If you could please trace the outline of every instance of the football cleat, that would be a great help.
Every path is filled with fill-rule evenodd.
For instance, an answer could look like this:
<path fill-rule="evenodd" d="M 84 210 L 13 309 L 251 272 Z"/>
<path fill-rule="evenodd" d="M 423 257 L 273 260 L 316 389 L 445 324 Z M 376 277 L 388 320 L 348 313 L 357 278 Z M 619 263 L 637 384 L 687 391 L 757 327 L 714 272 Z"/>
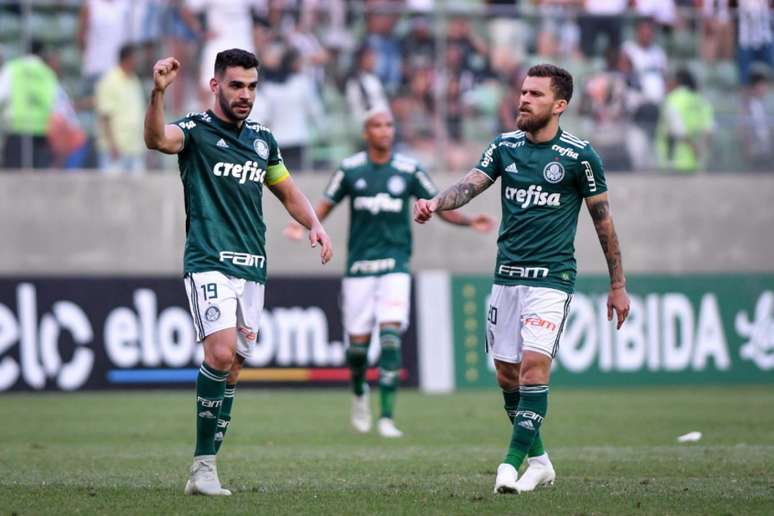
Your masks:
<path fill-rule="evenodd" d="M 389 438 L 399 438 L 403 436 L 403 432 L 398 429 L 395 425 L 393 420 L 389 418 L 380 418 L 378 424 L 378 429 L 379 433 L 382 437 Z"/>
<path fill-rule="evenodd" d="M 534 491 L 537 487 L 553 485 L 556 477 L 555 471 L 551 463 L 546 458 L 545 462 L 535 460 L 530 458 L 528 461 L 528 467 L 516 484 L 516 488 L 518 492 L 527 492 Z"/>
<path fill-rule="evenodd" d="M 498 494 L 517 493 L 517 486 L 518 472 L 511 464 L 503 463 L 498 466 L 496 480 L 493 493 Z"/>
<path fill-rule="evenodd" d="M 215 462 L 215 455 L 203 455 L 194 457 L 194 461 L 190 469 L 190 476 L 185 486 L 184 493 L 188 495 L 225 496 L 230 496 L 232 492 L 227 489 L 222 488 L 217 473 Z"/>
<path fill-rule="evenodd" d="M 356 431 L 360 433 L 367 433 L 371 430 L 372 422 L 370 407 L 369 396 L 367 391 L 360 396 L 354 396 L 352 401 L 351 424 Z"/>

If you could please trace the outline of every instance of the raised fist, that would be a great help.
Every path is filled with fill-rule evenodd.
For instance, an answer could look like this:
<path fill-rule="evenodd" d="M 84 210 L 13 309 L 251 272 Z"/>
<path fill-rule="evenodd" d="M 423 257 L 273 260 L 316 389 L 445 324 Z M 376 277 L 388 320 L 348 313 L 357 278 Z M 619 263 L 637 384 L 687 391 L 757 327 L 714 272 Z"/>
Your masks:
<path fill-rule="evenodd" d="M 173 57 L 167 57 L 156 62 L 153 68 L 153 73 L 154 85 L 156 89 L 163 91 L 174 81 L 181 66 L 178 60 Z"/>

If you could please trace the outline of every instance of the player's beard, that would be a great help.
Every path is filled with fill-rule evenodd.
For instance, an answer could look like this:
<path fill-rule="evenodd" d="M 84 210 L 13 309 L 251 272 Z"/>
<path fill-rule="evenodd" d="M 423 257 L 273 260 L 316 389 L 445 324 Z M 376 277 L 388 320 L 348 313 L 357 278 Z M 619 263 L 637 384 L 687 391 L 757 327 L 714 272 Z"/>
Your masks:
<path fill-rule="evenodd" d="M 250 109 L 247 110 L 247 114 L 243 115 L 240 115 L 235 112 L 232 107 L 228 100 L 223 93 L 219 89 L 217 97 L 220 107 L 225 116 L 230 120 L 235 122 L 239 122 L 247 119 L 251 111 L 252 107 L 251 103 L 246 104 Z M 236 105 L 237 103 L 233 103 Z"/>
<path fill-rule="evenodd" d="M 528 133 L 534 133 L 547 126 L 551 119 L 552 115 L 550 111 L 547 112 L 542 116 L 534 114 L 534 112 L 520 112 L 516 121 L 517 128 Z"/>

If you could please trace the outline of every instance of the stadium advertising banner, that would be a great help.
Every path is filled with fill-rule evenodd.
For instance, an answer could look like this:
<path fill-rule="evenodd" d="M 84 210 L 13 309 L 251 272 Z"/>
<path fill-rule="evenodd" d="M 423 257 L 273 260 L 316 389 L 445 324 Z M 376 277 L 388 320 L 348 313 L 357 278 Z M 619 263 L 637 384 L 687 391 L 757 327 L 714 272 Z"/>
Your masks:
<path fill-rule="evenodd" d="M 182 278 L 46 278 L 22 279 L 0 278 L 0 391 L 19 391 L 191 387 L 204 353 L 196 341 Z M 269 279 L 266 291 L 266 304 L 261 323 L 261 332 L 253 355 L 246 363 L 241 376 L 241 383 L 265 386 L 344 386 L 350 378 L 346 367 L 339 302 L 340 280 L 333 278 L 278 278 Z M 401 375 L 406 385 L 416 386 L 418 382 L 416 332 L 412 313 L 412 321 L 403 341 L 403 369 Z M 369 353 L 373 365 L 378 355 L 378 338 Z M 377 370 L 371 367 L 368 374 L 370 380 L 376 380 Z"/>
<path fill-rule="evenodd" d="M 631 314 L 619 332 L 607 319 L 606 303 L 608 282 L 606 277 L 580 277 L 552 373 L 552 385 L 600 385 L 746 383 L 774 382 L 774 275 L 744 275 L 628 276 L 628 286 L 631 297 Z M 480 276 L 455 276 L 451 278 L 454 361 L 454 381 L 456 388 L 491 387 L 496 385 L 493 366 L 485 354 L 485 321 L 491 278 Z"/>

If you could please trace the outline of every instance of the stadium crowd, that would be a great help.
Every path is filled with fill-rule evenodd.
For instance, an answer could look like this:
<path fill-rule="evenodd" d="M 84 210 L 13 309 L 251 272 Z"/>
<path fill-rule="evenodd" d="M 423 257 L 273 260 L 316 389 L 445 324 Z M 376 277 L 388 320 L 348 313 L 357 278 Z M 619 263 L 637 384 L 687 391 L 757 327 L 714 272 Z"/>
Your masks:
<path fill-rule="evenodd" d="M 171 166 L 146 153 L 142 144 L 142 120 L 153 60 L 171 54 L 181 61 L 183 76 L 170 91 L 167 109 L 176 116 L 206 107 L 215 53 L 232 46 L 255 51 L 261 63 L 261 81 L 252 116 L 273 129 L 290 170 L 324 170 L 359 146 L 361 115 L 376 105 L 389 106 L 397 121 L 399 148 L 435 170 L 466 170 L 474 161 L 486 134 L 513 129 L 523 73 L 530 65 L 548 60 L 569 68 L 578 79 L 573 103 L 562 124 L 591 135 L 609 171 L 627 171 L 772 170 L 774 131 L 769 84 L 774 62 L 771 1 L 767 0 L 429 0 L 52 0 L 3 2 L 0 11 L 0 91 L 3 141 L 2 169 L 98 168 L 106 172 L 133 173 Z"/>

